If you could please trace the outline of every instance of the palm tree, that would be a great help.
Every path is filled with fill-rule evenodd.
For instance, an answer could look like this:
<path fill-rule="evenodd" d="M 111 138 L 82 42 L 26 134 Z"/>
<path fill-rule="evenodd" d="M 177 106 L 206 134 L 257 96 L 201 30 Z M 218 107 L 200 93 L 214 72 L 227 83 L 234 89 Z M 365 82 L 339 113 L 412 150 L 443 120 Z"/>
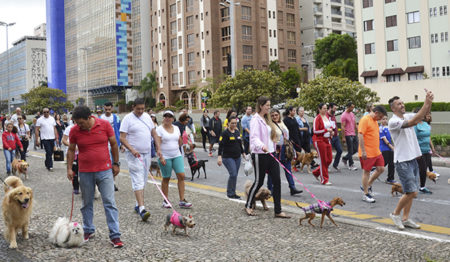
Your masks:
<path fill-rule="evenodd" d="M 138 93 L 143 93 L 144 95 L 145 100 L 149 100 L 150 101 L 155 98 L 157 90 L 158 90 L 158 85 L 156 74 L 156 70 L 152 72 L 147 74 L 146 77 L 141 80 L 140 84 L 141 85 L 134 88 L 140 92 Z"/>

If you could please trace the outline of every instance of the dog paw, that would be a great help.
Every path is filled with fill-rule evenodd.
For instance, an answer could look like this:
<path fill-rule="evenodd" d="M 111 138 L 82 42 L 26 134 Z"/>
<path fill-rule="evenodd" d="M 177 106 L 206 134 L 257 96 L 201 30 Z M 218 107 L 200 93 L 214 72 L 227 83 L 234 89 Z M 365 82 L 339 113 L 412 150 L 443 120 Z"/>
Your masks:
<path fill-rule="evenodd" d="M 27 240 L 29 239 L 29 237 L 28 232 L 27 234 L 22 237 Z"/>
<path fill-rule="evenodd" d="M 12 249 L 16 249 L 18 247 L 16 242 L 11 242 L 9 248 Z"/>

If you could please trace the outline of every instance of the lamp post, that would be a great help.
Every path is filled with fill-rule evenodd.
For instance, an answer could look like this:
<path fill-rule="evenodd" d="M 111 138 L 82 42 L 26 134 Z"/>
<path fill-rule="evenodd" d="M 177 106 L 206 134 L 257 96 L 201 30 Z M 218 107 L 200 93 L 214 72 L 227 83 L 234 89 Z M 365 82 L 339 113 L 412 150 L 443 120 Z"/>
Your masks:
<path fill-rule="evenodd" d="M 88 60 L 87 62 L 88 56 L 88 50 L 92 49 L 92 47 L 82 47 L 84 48 L 80 48 L 80 50 L 83 50 L 85 54 L 85 82 L 86 100 L 86 106 L 89 107 L 89 96 L 87 83 L 88 79 L 88 69 L 87 71 L 88 64 Z M 79 92 L 80 94 L 80 89 Z"/>
<path fill-rule="evenodd" d="M 230 37 L 231 57 L 231 74 L 233 78 L 235 76 L 236 66 L 236 46 L 235 39 L 236 41 L 235 32 L 235 23 L 234 10 L 234 6 L 237 6 L 241 4 L 239 2 L 234 4 L 234 0 L 226 0 L 227 5 L 223 2 L 220 3 L 221 6 L 228 7 L 230 11 L 229 10 L 230 18 Z"/>
<path fill-rule="evenodd" d="M 5 26 L 6 30 L 6 40 L 7 58 L 7 82 L 8 106 L 8 114 L 12 113 L 11 112 L 10 107 L 10 84 L 9 61 L 9 57 L 8 38 L 8 28 L 11 26 L 15 25 L 15 22 L 11 23 L 8 23 L 0 21 L 0 26 Z"/>

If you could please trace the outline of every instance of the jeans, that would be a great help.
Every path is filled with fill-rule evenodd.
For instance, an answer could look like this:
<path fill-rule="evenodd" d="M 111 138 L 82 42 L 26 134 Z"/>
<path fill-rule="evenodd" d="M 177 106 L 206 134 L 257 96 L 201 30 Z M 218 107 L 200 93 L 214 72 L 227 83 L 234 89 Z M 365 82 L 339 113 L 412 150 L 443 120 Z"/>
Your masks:
<path fill-rule="evenodd" d="M 3 149 L 6 162 L 6 167 L 7 173 L 10 173 L 11 171 L 11 165 L 13 158 L 14 160 L 15 150 L 12 150 L 10 151 L 6 149 Z"/>
<path fill-rule="evenodd" d="M 291 165 L 291 161 L 286 158 L 285 149 L 286 147 L 283 145 L 280 150 L 280 153 L 276 155 L 275 155 L 280 161 L 282 165 L 292 173 Z M 284 170 L 286 179 L 291 190 L 296 190 L 295 184 L 292 175 L 287 172 L 283 167 L 282 169 Z M 273 187 L 272 180 L 270 176 L 268 176 L 267 183 L 268 188 L 272 193 L 273 191 Z"/>
<path fill-rule="evenodd" d="M 342 153 L 342 147 L 341 145 L 339 136 L 334 136 L 331 140 L 331 144 L 332 146 L 336 151 L 335 159 L 334 160 L 333 165 L 334 167 L 338 167 Z"/>
<path fill-rule="evenodd" d="M 227 196 L 230 197 L 236 195 L 236 187 L 238 172 L 240 167 L 241 161 L 241 157 L 237 157 L 239 158 L 223 158 L 223 163 L 229 173 L 229 177 L 227 185 Z"/>
<path fill-rule="evenodd" d="M 54 149 L 55 143 L 55 139 L 48 139 L 46 140 L 41 140 L 42 145 L 43 144 L 46 154 L 45 161 L 45 165 L 47 169 L 52 168 L 53 166 L 53 160 L 52 160 Z"/>
<path fill-rule="evenodd" d="M 83 228 L 85 233 L 95 233 L 95 227 L 93 223 L 94 212 L 93 205 L 95 189 L 95 185 L 97 185 L 101 195 L 105 212 L 106 220 L 109 230 L 109 237 L 112 239 L 120 237 L 119 227 L 118 212 L 115 201 L 114 190 L 114 183 L 112 171 L 110 168 L 109 170 L 96 172 L 79 172 L 80 185 L 82 194 L 82 208 L 80 209 L 83 217 Z"/>
<path fill-rule="evenodd" d="M 250 150 L 249 152 L 249 145 L 250 145 L 249 141 L 249 137 L 245 137 L 244 135 L 243 139 L 244 145 L 244 150 L 245 154 L 249 154 Z"/>
<path fill-rule="evenodd" d="M 342 158 L 343 160 L 348 161 L 349 166 L 353 166 L 354 162 L 352 157 L 358 150 L 358 138 L 355 136 L 345 136 L 347 147 L 348 152 L 347 155 Z"/>

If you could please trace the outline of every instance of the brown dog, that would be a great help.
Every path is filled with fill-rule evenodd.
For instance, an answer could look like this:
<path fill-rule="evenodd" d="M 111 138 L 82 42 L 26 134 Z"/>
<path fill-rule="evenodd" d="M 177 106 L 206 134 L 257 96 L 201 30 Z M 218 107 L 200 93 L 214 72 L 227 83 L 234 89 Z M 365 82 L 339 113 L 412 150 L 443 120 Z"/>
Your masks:
<path fill-rule="evenodd" d="M 269 210 L 268 205 L 267 207 L 266 200 L 267 200 L 271 197 L 271 193 L 270 190 L 264 187 L 261 187 L 256 194 L 252 203 L 251 204 L 251 208 L 254 209 L 256 208 L 256 201 L 261 201 L 264 210 Z M 248 197 L 249 191 L 253 183 L 252 181 L 248 180 L 245 184 L 245 195 L 248 200 Z"/>
<path fill-rule="evenodd" d="M 28 180 L 27 172 L 29 165 L 28 163 L 23 160 L 15 159 L 12 162 L 12 173 L 15 175 L 17 175 L 17 170 L 19 173 L 20 174 L 24 174 L 25 181 L 27 178 Z"/>
<path fill-rule="evenodd" d="M 329 207 L 325 206 L 319 207 L 321 206 L 317 203 L 304 208 L 302 207 L 296 202 L 296 205 L 300 208 L 305 212 L 305 217 L 299 219 L 299 225 L 301 225 L 302 220 L 309 218 L 308 223 L 314 227 L 314 226 L 311 222 L 311 220 L 315 218 L 316 214 L 317 213 L 322 214 L 321 222 L 320 226 L 322 229 L 323 225 L 325 216 L 327 216 L 334 225 L 337 226 L 337 225 L 334 221 L 330 215 L 332 210 L 333 210 L 334 206 L 338 205 L 342 206 L 346 204 L 345 203 L 341 198 L 337 197 L 333 198 L 330 202 L 327 202 L 328 206 L 331 206 Z"/>
<path fill-rule="evenodd" d="M 435 183 L 436 183 L 437 177 L 435 173 L 431 172 L 426 172 L 426 176 Z"/>
<path fill-rule="evenodd" d="M 403 194 L 403 192 L 402 185 L 399 183 L 394 183 L 391 188 L 391 194 L 394 198 L 394 193 L 395 193 L 397 197 L 398 195 L 398 193 Z"/>
<path fill-rule="evenodd" d="M 313 151 L 309 153 L 301 153 L 297 155 L 297 158 L 293 159 L 291 162 L 291 164 L 293 168 L 300 164 L 301 164 L 300 169 L 301 173 L 302 172 L 305 165 L 307 166 L 307 173 L 311 173 L 310 166 L 314 158 L 317 158 L 318 155 L 317 152 Z"/>
<path fill-rule="evenodd" d="M 154 176 L 158 177 L 161 177 L 161 173 L 159 165 L 157 161 L 151 161 L 150 169 L 149 170 L 152 175 L 153 175 L 153 170 L 156 170 L 156 175 Z"/>
<path fill-rule="evenodd" d="M 3 200 L 2 207 L 4 221 L 6 228 L 4 235 L 6 240 L 10 242 L 9 248 L 17 248 L 16 236 L 19 230 L 21 230 L 24 239 L 29 239 L 28 229 L 32 208 L 33 193 L 31 188 L 24 186 L 20 178 L 14 176 L 10 176 L 5 181 L 5 196 Z"/>

